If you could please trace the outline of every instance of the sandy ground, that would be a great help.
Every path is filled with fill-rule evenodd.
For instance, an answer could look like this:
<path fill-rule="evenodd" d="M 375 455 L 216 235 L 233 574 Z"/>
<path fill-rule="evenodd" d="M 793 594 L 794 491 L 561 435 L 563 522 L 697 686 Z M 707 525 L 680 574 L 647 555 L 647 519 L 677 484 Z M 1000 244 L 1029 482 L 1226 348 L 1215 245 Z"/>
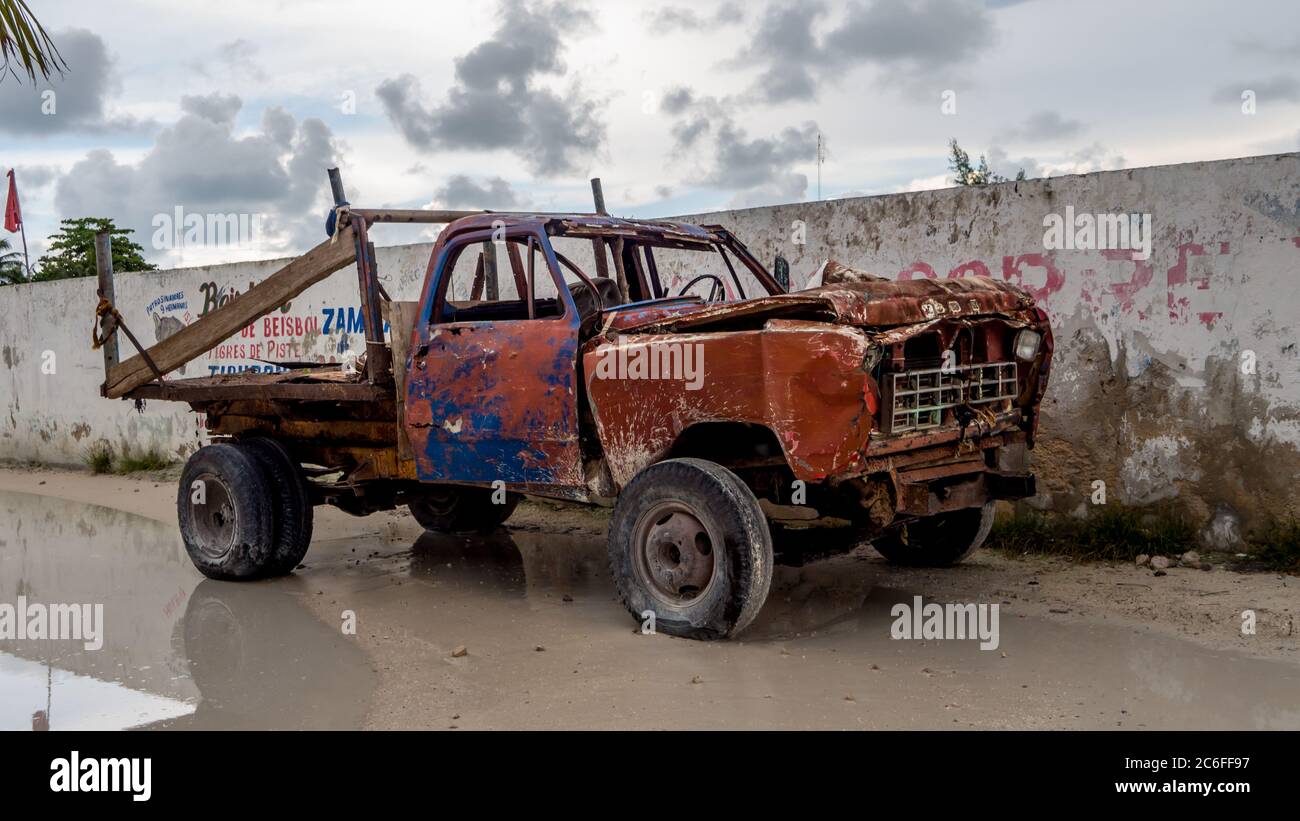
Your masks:
<path fill-rule="evenodd" d="M 359 518 L 318 507 L 313 545 L 303 568 L 288 578 L 242 586 L 202 580 L 176 549 L 174 479 L 107 477 L 57 470 L 0 469 L 0 497 L 16 500 L 14 516 L 46 520 L 81 516 L 77 528 L 106 550 L 95 559 L 110 564 L 116 531 L 149 532 L 166 560 L 144 555 L 138 576 L 153 578 L 165 563 L 165 580 L 144 584 L 120 606 L 128 613 L 157 588 L 177 587 L 158 607 L 175 623 L 157 652 L 175 675 L 153 683 L 143 663 L 119 661 L 116 675 L 90 668 L 85 672 L 200 707 L 198 711 L 154 726 L 337 726 L 435 728 L 1300 728 L 1300 657 L 1296 633 L 1297 577 L 1173 568 L 1163 577 L 1138 567 L 980 553 L 958 568 L 937 571 L 894 568 L 868 548 L 795 568 L 778 568 L 770 598 L 756 623 L 737 640 L 710 644 L 644 634 L 616 600 L 605 563 L 604 512 L 525 502 L 500 534 L 475 538 L 426 535 L 404 511 Z M 976 641 L 891 640 L 892 604 L 924 600 L 1000 604 L 1001 641 L 997 650 L 980 650 Z M 24 558 L 29 587 L 59 592 L 72 571 L 47 568 Z M 85 505 L 100 505 L 132 516 L 90 518 Z M 1256 613 L 1256 635 L 1242 635 L 1242 612 Z M 355 636 L 341 630 L 350 613 L 357 620 Z"/>

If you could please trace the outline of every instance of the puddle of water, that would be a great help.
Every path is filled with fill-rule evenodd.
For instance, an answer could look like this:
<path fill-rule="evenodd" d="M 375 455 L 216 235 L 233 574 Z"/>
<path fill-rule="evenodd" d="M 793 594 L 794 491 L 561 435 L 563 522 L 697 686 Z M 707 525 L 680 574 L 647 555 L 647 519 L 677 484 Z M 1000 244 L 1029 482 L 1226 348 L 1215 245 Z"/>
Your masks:
<path fill-rule="evenodd" d="M 70 641 L 0 641 L 0 728 L 296 728 L 380 726 L 542 727 L 819 728 L 861 727 L 1300 728 L 1300 666 L 1212 650 L 1132 626 L 1019 617 L 1014 606 L 1001 608 L 999 649 L 981 652 L 976 641 L 892 641 L 892 606 L 926 592 L 902 588 L 887 564 L 848 556 L 777 570 L 771 595 L 757 621 L 738 641 L 710 643 L 640 635 L 615 596 L 602 537 L 521 530 L 480 537 L 423 536 L 408 548 L 377 537 L 318 539 L 307 557 L 308 569 L 281 580 L 248 584 L 209 582 L 193 570 L 173 527 L 105 508 L 22 494 L 0 493 L 0 602 L 104 603 L 104 645 L 96 652 Z M 358 636 L 343 636 L 335 620 L 344 608 L 357 611 Z M 464 644 L 470 654 L 452 659 L 451 648 Z"/>
<path fill-rule="evenodd" d="M 103 604 L 103 647 L 88 651 L 80 640 L 0 640 L 0 729 L 41 729 L 163 727 L 351 728 L 362 724 L 375 677 L 361 650 L 300 605 L 299 587 L 292 578 L 271 583 L 233 584 L 205 580 L 193 569 L 174 527 L 107 508 L 33 495 L 0 492 L 0 602 L 15 605 L 22 596 L 30 603 Z"/>
<path fill-rule="evenodd" d="M 1086 621 L 1060 622 L 1018 615 L 1015 607 L 1001 607 L 999 647 L 984 652 L 977 641 L 903 641 L 891 639 L 892 607 L 926 591 L 901 588 L 887 564 L 846 555 L 797 568 L 778 567 L 767 606 L 738 642 L 708 643 L 634 635 L 634 623 L 616 600 L 601 537 L 516 531 L 481 537 L 422 536 L 409 551 L 379 542 L 348 543 L 346 557 L 379 554 L 352 567 L 322 567 L 320 578 L 342 571 L 353 575 L 354 594 L 343 592 L 338 605 L 363 607 L 371 623 L 443 647 L 468 644 L 477 662 L 451 667 L 451 678 L 437 683 L 460 694 L 455 703 L 494 717 L 483 726 L 684 726 L 688 727 L 801 726 L 951 727 L 956 726 L 1170 727 L 1300 729 L 1300 666 L 1209 649 L 1144 629 Z M 418 584 L 376 585 L 379 576 L 407 579 Z M 553 649 L 565 653 L 562 663 L 543 662 Z M 845 704 L 871 716 L 845 717 Z M 691 686 L 696 679 L 714 687 Z"/>
<path fill-rule="evenodd" d="M 0 730 L 106 730 L 119 729 L 188 715 L 194 712 L 194 706 L 188 702 L 131 689 L 119 683 L 105 681 L 55 668 L 52 662 L 42 663 L 0 653 Z"/>

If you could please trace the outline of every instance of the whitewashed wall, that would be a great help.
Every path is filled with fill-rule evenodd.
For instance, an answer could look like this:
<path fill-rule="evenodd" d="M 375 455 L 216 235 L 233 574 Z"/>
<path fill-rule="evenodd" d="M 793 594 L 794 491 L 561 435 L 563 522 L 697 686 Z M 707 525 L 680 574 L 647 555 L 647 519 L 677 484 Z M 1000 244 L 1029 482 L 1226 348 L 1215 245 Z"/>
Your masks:
<path fill-rule="evenodd" d="M 790 260 L 796 287 L 827 257 L 891 278 L 987 275 L 1020 283 L 1040 298 L 1056 326 L 1056 366 L 1036 455 L 1044 505 L 1079 512 L 1092 494 L 1094 481 L 1105 481 L 1108 499 L 1138 504 L 1177 498 L 1203 523 L 1210 540 L 1232 541 L 1245 523 L 1298 507 L 1296 485 L 1300 473 L 1300 154 L 1283 155 L 1092 174 L 998 185 L 821 202 L 685 217 L 692 221 L 726 224 L 766 263 L 778 252 Z M 76 464 L 89 444 L 104 439 L 119 451 L 158 448 L 180 456 L 197 443 L 197 419 L 181 406 L 153 401 L 139 414 L 127 403 L 98 398 L 102 357 L 89 349 L 90 318 L 95 302 L 93 280 L 75 280 L 0 289 L 0 458 Z M 361 345 L 355 277 L 349 267 L 298 297 L 283 316 L 291 327 L 271 328 L 262 320 L 245 336 L 188 367 L 184 376 L 255 365 L 249 345 L 262 345 L 265 358 L 337 359 Z M 149 344 L 176 321 L 190 322 L 216 294 L 245 289 L 279 267 L 281 260 L 118 276 L 117 302 L 130 326 Z M 1143 262 L 1127 251 L 1045 250 L 1043 220 L 1048 213 L 1064 214 L 1068 205 L 1078 213 L 1150 213 L 1154 228 L 1153 256 Z M 431 245 L 380 248 L 378 263 L 387 289 L 396 299 L 417 297 Z M 55 374 L 41 373 L 48 351 L 54 354 Z"/>

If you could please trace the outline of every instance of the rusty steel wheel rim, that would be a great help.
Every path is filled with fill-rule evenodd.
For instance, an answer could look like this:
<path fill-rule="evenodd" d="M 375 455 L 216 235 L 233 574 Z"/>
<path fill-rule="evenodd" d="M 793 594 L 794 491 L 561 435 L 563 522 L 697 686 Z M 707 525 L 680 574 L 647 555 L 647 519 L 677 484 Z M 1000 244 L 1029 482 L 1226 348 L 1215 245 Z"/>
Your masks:
<path fill-rule="evenodd" d="M 717 568 L 716 552 L 722 541 L 702 521 L 691 507 L 679 501 L 665 501 L 655 505 L 640 517 L 634 530 L 633 553 L 633 569 L 639 583 L 657 599 L 671 606 L 679 607 L 688 605 L 705 595 L 714 582 Z"/>
<path fill-rule="evenodd" d="M 200 552 L 213 559 L 220 559 L 233 549 L 239 529 L 239 519 L 230 490 L 222 479 L 210 473 L 205 473 L 195 478 L 203 483 L 205 499 L 203 504 L 195 505 L 194 518 L 194 527 Z"/>

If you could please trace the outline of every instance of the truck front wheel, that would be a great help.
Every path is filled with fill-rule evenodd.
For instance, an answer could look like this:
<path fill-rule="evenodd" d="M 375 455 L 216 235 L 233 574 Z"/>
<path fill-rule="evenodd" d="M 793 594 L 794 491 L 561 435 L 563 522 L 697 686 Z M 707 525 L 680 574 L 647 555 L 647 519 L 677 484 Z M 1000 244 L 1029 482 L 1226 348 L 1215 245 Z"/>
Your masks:
<path fill-rule="evenodd" d="M 981 507 L 959 510 L 914 521 L 888 532 L 872 542 L 872 546 L 892 563 L 908 566 L 943 567 L 955 565 L 983 544 L 992 526 L 994 515 L 994 502 L 989 502 Z"/>
<path fill-rule="evenodd" d="M 271 501 L 267 480 L 259 462 L 251 450 L 233 444 L 219 443 L 203 447 L 190 457 L 183 471 L 178 490 L 177 505 L 181 535 L 187 551 L 196 568 L 207 577 L 220 580 L 245 580 L 261 577 L 273 563 L 276 544 L 274 522 L 276 512 Z"/>
<path fill-rule="evenodd" d="M 430 532 L 457 534 L 490 532 L 505 522 L 513 512 L 521 498 L 517 493 L 506 493 L 500 503 L 494 502 L 493 495 L 499 492 L 492 489 L 468 486 L 432 486 L 417 499 L 408 504 L 408 508 L 419 524 Z"/>
<path fill-rule="evenodd" d="M 656 463 L 635 476 L 619 495 L 609 527 L 608 550 L 612 573 L 623 603 L 643 626 L 653 618 L 654 629 L 676 636 L 699 639 L 722 639 L 738 633 L 753 621 L 767 597 L 772 578 L 773 548 L 767 521 L 753 492 L 733 473 L 716 463 L 685 457 Z"/>

